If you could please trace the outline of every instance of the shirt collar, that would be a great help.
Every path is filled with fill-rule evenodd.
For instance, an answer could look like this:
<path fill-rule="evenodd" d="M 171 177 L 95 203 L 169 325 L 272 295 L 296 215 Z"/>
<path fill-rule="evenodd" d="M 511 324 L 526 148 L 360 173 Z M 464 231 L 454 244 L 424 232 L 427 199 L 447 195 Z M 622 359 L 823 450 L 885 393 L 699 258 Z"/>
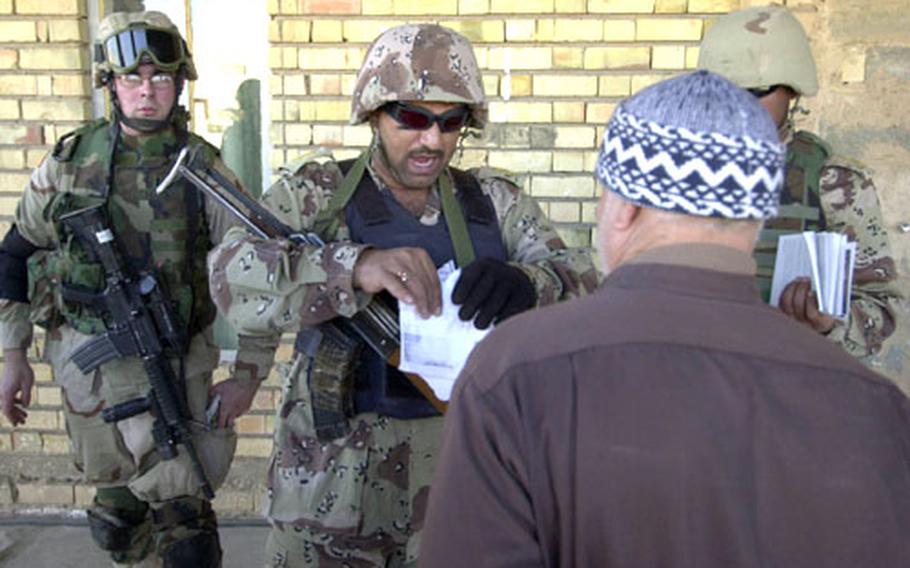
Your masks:
<path fill-rule="evenodd" d="M 683 243 L 656 247 L 645 251 L 628 260 L 623 264 L 641 264 L 645 263 L 658 264 L 681 265 L 696 268 L 737 274 L 752 275 L 756 273 L 756 264 L 753 258 L 741 250 L 722 245 L 703 243 Z"/>

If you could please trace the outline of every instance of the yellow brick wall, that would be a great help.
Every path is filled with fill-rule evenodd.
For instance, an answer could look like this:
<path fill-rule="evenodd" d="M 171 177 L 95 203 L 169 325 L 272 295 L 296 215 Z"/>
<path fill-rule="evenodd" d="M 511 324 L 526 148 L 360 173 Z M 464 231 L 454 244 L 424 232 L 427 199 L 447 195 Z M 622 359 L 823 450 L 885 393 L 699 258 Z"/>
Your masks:
<path fill-rule="evenodd" d="M 695 66 L 700 38 L 713 20 L 727 11 L 762 3 L 754 0 L 268 0 L 261 3 L 269 16 L 272 165 L 276 167 L 322 145 L 333 147 L 337 157 L 353 157 L 370 142 L 369 129 L 346 124 L 355 74 L 368 44 L 384 29 L 405 22 L 434 21 L 457 29 L 473 40 L 490 102 L 491 123 L 481 139 L 469 141 L 460 159 L 460 166 L 486 165 L 508 169 L 523 176 L 524 188 L 539 199 L 570 245 L 590 247 L 598 188 L 591 175 L 604 125 L 617 102 L 651 83 Z M 29 170 L 59 135 L 87 117 L 90 85 L 85 0 L 0 0 L 0 228 L 5 232 Z M 0 419 L 0 506 L 86 505 L 92 493 L 77 483 L 77 473 L 65 466 L 67 449 L 59 393 L 46 366 L 39 364 L 29 424 L 15 430 Z M 834 11 L 862 5 L 862 0 L 846 0 L 834 6 L 821 0 L 787 0 L 808 29 L 818 58 L 822 88 L 833 94 L 806 101 L 813 110 L 810 126 L 826 127 L 818 117 L 843 106 L 836 98 L 870 92 L 865 101 L 876 109 L 897 109 L 897 135 L 907 137 L 908 106 L 900 88 L 877 92 L 864 74 L 876 46 L 910 46 L 898 38 L 876 39 L 874 30 L 863 42 L 841 46 L 827 25 Z M 231 484 L 218 495 L 220 510 L 254 514 L 259 508 L 262 458 L 268 454 L 278 387 L 274 373 L 257 397 L 251 413 L 239 421 L 240 442 Z M 892 171 L 905 171 L 907 160 L 894 159 L 893 144 L 871 155 Z M 52 457 L 56 469 L 10 476 L 14 462 L 43 464 Z M 893 173 L 895 181 L 906 180 L 906 174 Z M 286 345 L 277 358 L 288 359 Z M 864 113 L 854 113 L 846 119 L 860 119 Z"/>
<path fill-rule="evenodd" d="M 81 0 L 0 0 L 0 229 L 5 234 L 12 218 L 16 202 L 27 182 L 30 169 L 38 164 L 57 137 L 91 117 L 88 70 L 90 66 L 85 3 Z M 29 458 L 62 456 L 68 452 L 68 443 L 64 430 L 60 390 L 52 383 L 49 370 L 45 365 L 35 364 L 36 381 L 27 427 L 14 430 L 0 417 L 0 461 L 8 465 Z M 0 472 L 0 505 L 18 504 L 22 506 L 73 505 L 77 488 L 72 481 L 44 483 L 39 480 L 27 481 Z"/>
<path fill-rule="evenodd" d="M 459 30 L 474 43 L 490 105 L 491 123 L 480 140 L 469 140 L 457 163 L 461 166 L 486 165 L 509 169 L 522 176 L 525 189 L 538 198 L 571 246 L 592 246 L 593 204 L 599 192 L 590 174 L 603 127 L 619 100 L 657 80 L 694 67 L 701 35 L 716 15 L 743 5 L 741 1 L 707 0 L 364 0 L 358 2 L 298 1 L 269 1 L 272 80 L 271 120 L 272 164 L 274 168 L 322 145 L 332 147 L 338 157 L 352 157 L 370 142 L 368 127 L 347 125 L 355 73 L 370 42 L 385 29 L 406 22 L 435 22 Z"/>

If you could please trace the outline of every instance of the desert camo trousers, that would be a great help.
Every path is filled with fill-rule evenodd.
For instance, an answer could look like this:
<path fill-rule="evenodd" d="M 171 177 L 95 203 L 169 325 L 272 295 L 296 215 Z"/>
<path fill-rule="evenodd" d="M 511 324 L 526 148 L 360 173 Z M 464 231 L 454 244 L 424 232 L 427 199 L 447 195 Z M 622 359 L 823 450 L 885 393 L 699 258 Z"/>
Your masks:
<path fill-rule="evenodd" d="M 416 566 L 421 529 L 441 435 L 442 417 L 403 420 L 365 412 L 350 418 L 351 432 L 347 435 L 327 443 L 317 441 L 309 402 L 310 396 L 298 364 L 278 366 L 284 388 L 276 424 L 275 441 L 269 467 L 267 512 L 272 528 L 267 542 L 265 566 L 278 568 L 346 566 Z"/>

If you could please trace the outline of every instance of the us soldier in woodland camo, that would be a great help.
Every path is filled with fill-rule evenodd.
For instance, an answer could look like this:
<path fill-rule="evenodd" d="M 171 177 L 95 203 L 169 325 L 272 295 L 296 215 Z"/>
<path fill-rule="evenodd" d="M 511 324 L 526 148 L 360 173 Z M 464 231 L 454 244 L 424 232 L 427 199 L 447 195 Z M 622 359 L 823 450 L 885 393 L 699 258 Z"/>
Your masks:
<path fill-rule="evenodd" d="M 283 239 L 258 239 L 236 230 L 209 258 L 210 280 L 216 304 L 241 334 L 262 336 L 263 345 L 276 346 L 280 331 L 298 332 L 293 361 L 282 368 L 283 390 L 268 473 L 268 515 L 273 527 L 267 545 L 267 566 L 399 566 L 414 563 L 443 418 L 400 373 L 354 337 L 339 337 L 311 326 L 338 317 L 352 317 L 376 293 L 413 305 L 424 317 L 437 313 L 442 302 L 436 268 L 454 258 L 464 270 L 452 297 L 461 307 L 460 316 L 482 328 L 527 309 L 583 294 L 596 285 L 596 274 L 588 257 L 568 250 L 538 205 L 502 173 L 485 169 L 462 171 L 448 165 L 466 128 L 484 128 L 486 112 L 481 76 L 469 41 L 448 28 L 426 24 L 397 26 L 381 35 L 370 47 L 357 79 L 352 106 L 352 124 L 370 123 L 373 143 L 357 160 L 320 163 L 310 161 L 285 174 L 263 197 L 263 203 L 293 229 L 320 233 L 325 246 L 300 246 Z"/>
<path fill-rule="evenodd" d="M 886 341 L 895 334 L 899 311 L 898 302 L 906 292 L 896 270 L 876 191 L 868 172 L 854 162 L 836 155 L 824 140 L 806 131 L 791 132 L 791 103 L 801 95 L 812 96 L 818 91 L 815 63 L 806 34 L 798 20 L 785 7 L 769 6 L 746 9 L 723 16 L 707 31 L 701 46 L 698 67 L 718 73 L 754 94 L 778 124 L 781 139 L 788 142 L 787 175 L 779 216 L 766 224 L 766 235 L 755 249 L 764 286 L 768 290 L 778 234 L 808 230 L 841 232 L 858 243 L 850 315 L 844 323 L 820 312 L 808 279 L 797 279 L 785 288 L 780 301 L 781 310 L 843 346 L 848 352 L 881 370 L 900 373 L 902 366 L 899 348 L 887 354 Z M 881 366 L 882 358 L 887 360 L 886 369 Z"/>
<path fill-rule="evenodd" d="M 212 325 L 217 312 L 209 296 L 205 255 L 236 220 L 186 182 L 178 182 L 159 195 L 154 192 L 183 145 L 202 146 L 201 160 L 237 183 L 212 147 L 187 130 L 187 114 L 177 102 L 185 81 L 198 78 L 191 55 L 174 24 L 161 12 L 113 13 L 101 22 L 95 62 L 95 87 L 108 89 L 113 113 L 111 120 L 98 119 L 63 137 L 33 173 L 16 210 L 15 224 L 0 246 L 0 333 L 5 359 L 0 388 L 0 410 L 14 425 L 26 422 L 34 376 L 26 357 L 34 322 L 46 329 L 45 357 L 63 391 L 66 424 L 77 467 L 97 492 L 87 515 L 93 539 L 120 566 L 219 567 L 221 556 L 215 512 L 202 492 L 182 444 L 175 459 L 160 459 L 152 432 L 153 417 L 147 412 L 111 425 L 102 421 L 101 410 L 148 393 L 149 379 L 138 356 L 114 359 L 87 376 L 70 359 L 74 351 L 110 327 L 109 314 L 66 296 L 63 289 L 97 293 L 105 287 L 101 265 L 88 254 L 81 242 L 62 225 L 61 216 L 89 206 L 102 205 L 111 222 L 113 236 L 128 268 L 135 274 L 151 269 L 164 282 L 188 341 L 167 354 L 180 381 L 189 412 L 196 423 L 195 445 L 210 483 L 217 489 L 227 474 L 237 439 L 229 424 L 246 409 L 263 374 L 257 371 L 256 356 L 241 342 L 234 377 L 212 388 L 212 372 L 219 362 L 219 349 L 213 342 Z M 205 408 L 217 393 L 222 401 L 215 429 L 205 428 Z"/>

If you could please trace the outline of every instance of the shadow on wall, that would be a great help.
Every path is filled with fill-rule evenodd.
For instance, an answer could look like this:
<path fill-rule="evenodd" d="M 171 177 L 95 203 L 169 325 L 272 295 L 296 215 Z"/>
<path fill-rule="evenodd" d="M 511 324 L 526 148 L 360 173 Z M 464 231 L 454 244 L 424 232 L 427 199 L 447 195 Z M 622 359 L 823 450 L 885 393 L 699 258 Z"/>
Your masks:
<path fill-rule="evenodd" d="M 115 12 L 124 12 L 143 11 L 146 9 L 142 0 L 114 0 L 109 3 L 105 2 L 105 15 Z"/>
<path fill-rule="evenodd" d="M 246 79 L 238 86 L 236 97 L 239 109 L 237 119 L 224 131 L 221 151 L 224 162 L 238 177 L 247 191 L 258 198 L 261 193 L 262 183 L 262 170 L 260 96 L 260 81 L 256 79 Z"/>

